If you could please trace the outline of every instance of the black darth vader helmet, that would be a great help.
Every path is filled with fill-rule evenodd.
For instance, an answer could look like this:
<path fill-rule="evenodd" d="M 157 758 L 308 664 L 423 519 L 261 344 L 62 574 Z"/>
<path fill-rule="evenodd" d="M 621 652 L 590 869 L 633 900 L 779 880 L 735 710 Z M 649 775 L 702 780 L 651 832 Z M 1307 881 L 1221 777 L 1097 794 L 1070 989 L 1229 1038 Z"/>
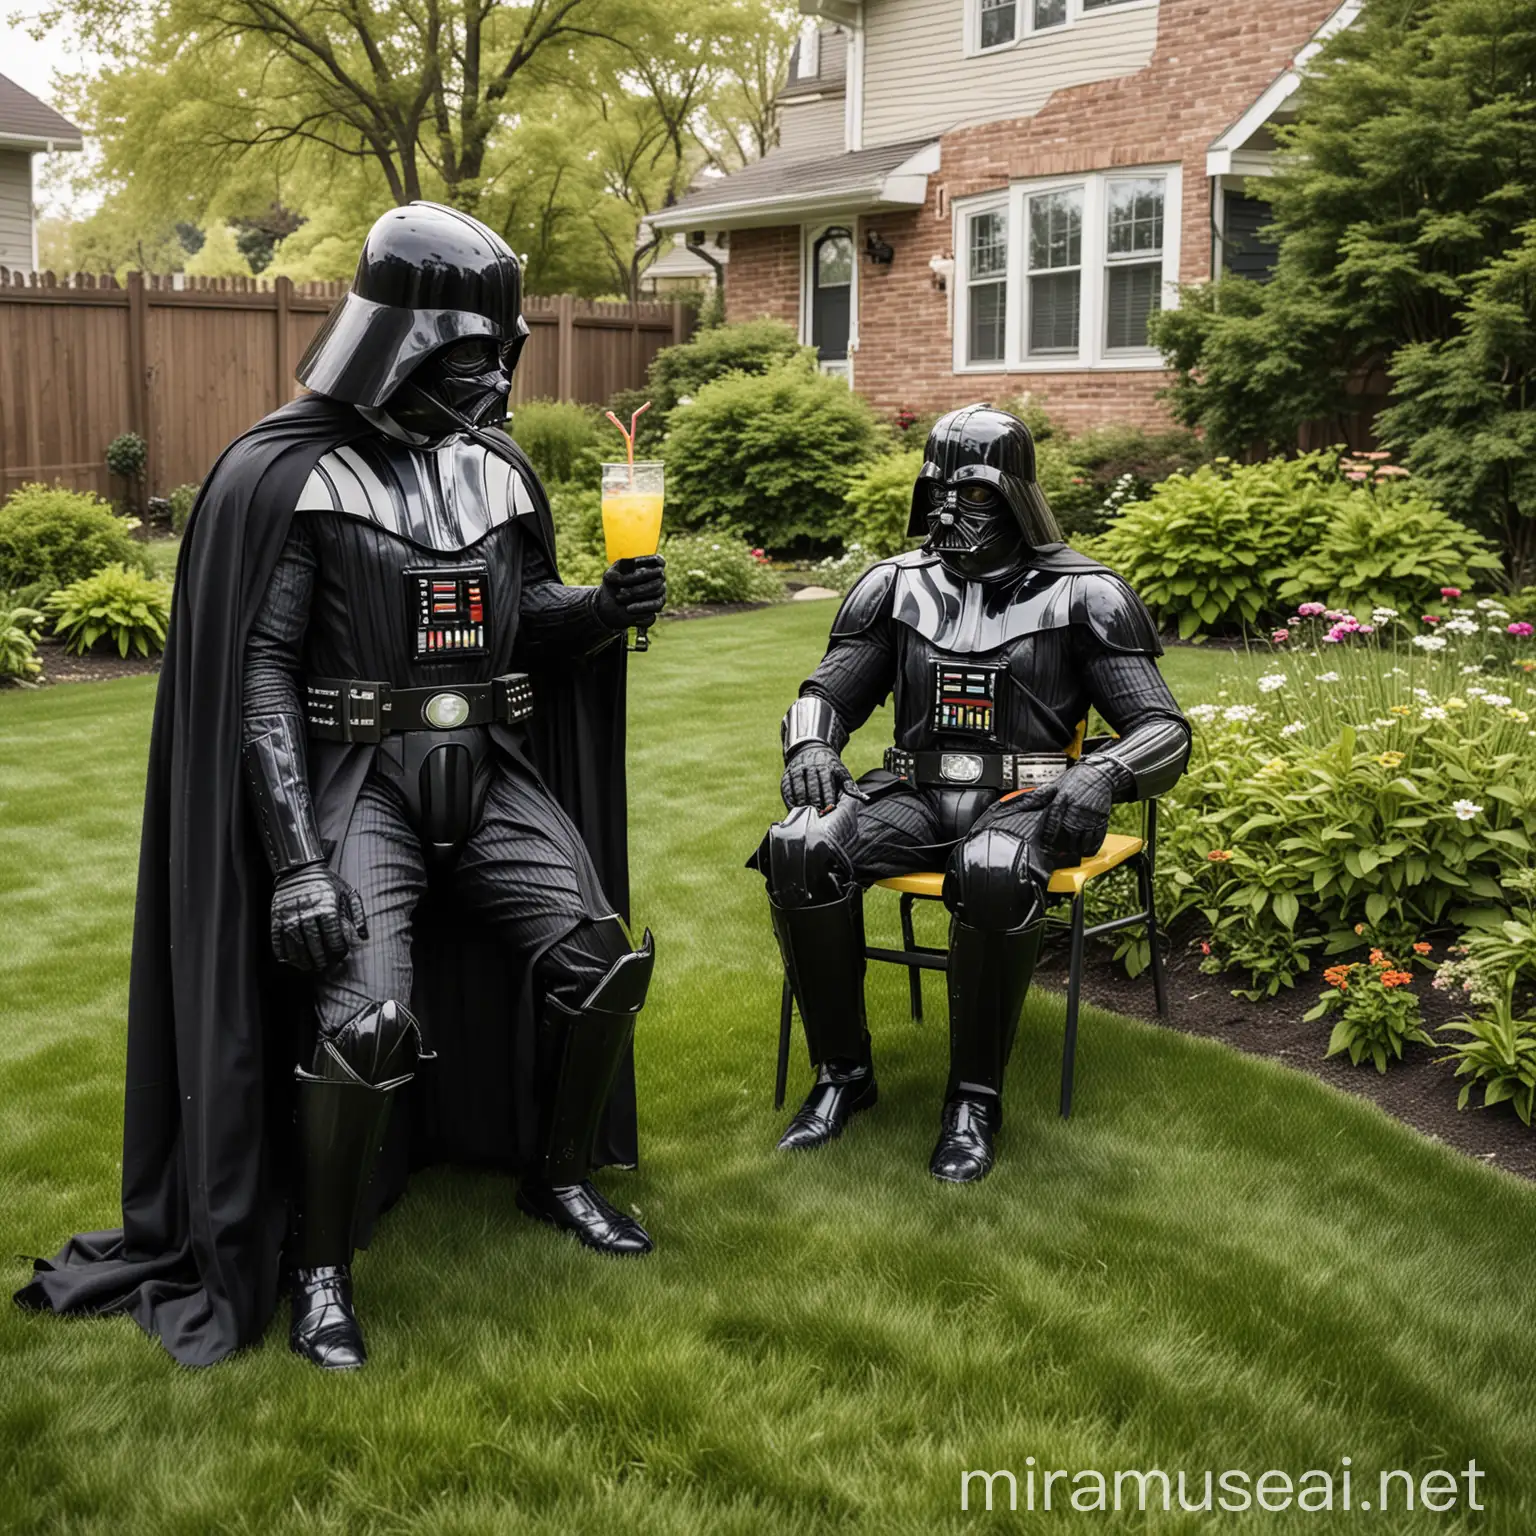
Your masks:
<path fill-rule="evenodd" d="M 420 364 L 452 343 L 476 340 L 492 341 L 501 356 L 501 366 L 509 376 L 528 332 L 521 314 L 520 266 L 514 253 L 494 231 L 463 212 L 430 202 L 416 202 L 390 210 L 375 222 L 366 239 L 350 292 L 324 322 L 295 370 L 299 382 L 317 393 L 367 408 L 381 406 Z"/>
<path fill-rule="evenodd" d="M 927 440 L 923 464 L 915 484 L 908 530 L 909 537 L 932 535 L 931 519 L 936 508 L 948 505 L 952 518 L 962 526 L 974 520 L 977 525 L 972 531 L 976 542 L 985 542 L 984 521 L 994 516 L 999 499 L 1028 547 L 1035 548 L 1063 542 L 1063 534 L 1036 479 L 1035 445 L 1028 427 L 1015 416 L 986 404 L 973 404 L 948 413 L 935 424 Z M 967 503 L 974 501 L 981 505 L 974 513 Z"/>

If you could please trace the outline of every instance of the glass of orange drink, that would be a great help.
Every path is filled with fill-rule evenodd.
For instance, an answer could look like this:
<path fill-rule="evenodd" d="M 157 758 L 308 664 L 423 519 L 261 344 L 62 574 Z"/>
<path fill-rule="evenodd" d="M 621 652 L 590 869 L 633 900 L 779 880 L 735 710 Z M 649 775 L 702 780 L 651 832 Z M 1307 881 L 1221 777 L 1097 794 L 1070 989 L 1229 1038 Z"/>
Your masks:
<path fill-rule="evenodd" d="M 607 560 L 612 564 L 658 553 L 664 500 L 664 464 L 658 461 L 603 463 L 602 473 L 601 511 Z M 634 650 L 648 650 L 648 637 L 644 626 L 637 629 Z"/>

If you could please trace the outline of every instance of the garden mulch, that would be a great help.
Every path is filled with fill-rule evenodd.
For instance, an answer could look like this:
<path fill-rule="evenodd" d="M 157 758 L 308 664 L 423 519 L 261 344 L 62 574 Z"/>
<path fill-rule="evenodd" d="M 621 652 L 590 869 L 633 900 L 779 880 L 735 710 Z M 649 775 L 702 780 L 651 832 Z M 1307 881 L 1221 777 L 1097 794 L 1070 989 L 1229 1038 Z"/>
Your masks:
<path fill-rule="evenodd" d="M 1368 1062 L 1353 1067 L 1347 1055 L 1324 1057 L 1332 1021 L 1303 1022 L 1324 987 L 1319 975 L 1303 976 L 1295 989 L 1254 1003 L 1231 995 L 1240 977 L 1202 974 L 1197 933 L 1177 924 L 1167 952 L 1168 1019 L 1158 1021 L 1150 973 L 1130 979 L 1107 945 L 1092 945 L 1084 969 L 1083 998 L 1096 1006 L 1222 1042 L 1238 1050 L 1276 1060 L 1371 1102 L 1417 1131 L 1464 1154 L 1527 1179 L 1536 1181 L 1536 1131 L 1525 1127 L 1507 1103 L 1483 1110 L 1478 1089 L 1466 1111 L 1456 1109 L 1461 1083 L 1454 1075 L 1454 1066 L 1429 1047 L 1409 1044 L 1403 1058 L 1382 1075 Z M 1427 972 L 1414 986 L 1420 995 L 1426 1030 L 1432 1035 L 1460 1012 L 1458 1002 L 1430 988 Z M 1041 958 L 1038 974 L 1049 987 L 1066 989 L 1066 948 L 1052 945 Z M 1091 1038 L 1086 1030 L 1079 1054 L 1080 1083 L 1091 1085 Z"/>
<path fill-rule="evenodd" d="M 160 668 L 160 656 L 145 657 L 133 654 L 123 658 L 111 651 L 93 651 L 83 655 L 77 655 L 66 650 L 62 643 L 53 639 L 43 639 L 37 645 L 36 654 L 44 669 L 38 681 L 44 683 L 93 682 L 156 673 Z"/>

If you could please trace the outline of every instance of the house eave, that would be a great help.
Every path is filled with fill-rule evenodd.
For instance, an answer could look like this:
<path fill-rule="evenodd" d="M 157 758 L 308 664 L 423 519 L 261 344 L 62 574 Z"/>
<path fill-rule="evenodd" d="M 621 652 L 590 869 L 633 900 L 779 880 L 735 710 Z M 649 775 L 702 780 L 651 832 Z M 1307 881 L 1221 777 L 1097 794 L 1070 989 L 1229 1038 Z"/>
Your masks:
<path fill-rule="evenodd" d="M 15 134 L 0 132 L 0 148 L 35 153 L 72 152 L 84 150 L 83 137 L 70 138 L 66 136 L 47 138 L 33 135 Z"/>

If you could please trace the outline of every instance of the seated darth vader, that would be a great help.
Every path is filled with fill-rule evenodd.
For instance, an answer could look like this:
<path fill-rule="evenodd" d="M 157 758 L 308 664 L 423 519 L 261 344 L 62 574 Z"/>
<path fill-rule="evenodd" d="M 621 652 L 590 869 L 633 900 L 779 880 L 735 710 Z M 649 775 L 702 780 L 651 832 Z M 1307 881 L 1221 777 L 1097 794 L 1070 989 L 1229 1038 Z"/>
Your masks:
<path fill-rule="evenodd" d="M 1034 444 L 1026 425 L 1003 411 L 977 404 L 951 413 L 934 425 L 913 494 L 909 536 L 927 535 L 922 549 L 877 563 L 857 581 L 833 622 L 828 650 L 783 721 L 785 819 L 771 828 L 752 862 L 766 877 L 773 924 L 805 1030 L 816 1082 L 779 1143 L 785 1150 L 822 1146 L 877 1097 L 864 1005 L 863 889 L 880 878 L 942 868 L 950 927 L 950 1072 L 930 1172 L 952 1183 L 979 1180 L 992 1168 L 1006 1065 L 1040 945 L 1047 886 L 1052 870 L 1095 852 L 1104 839 L 1113 803 L 1159 795 L 1177 780 L 1188 756 L 1189 728 L 1156 668 L 1162 645 L 1143 605 L 1114 573 L 1068 548 L 1035 478 Z M 894 694 L 895 740 L 884 766 L 854 782 L 838 753 L 889 694 Z M 1079 724 L 1095 706 L 1119 739 L 1073 764 L 1066 754 Z"/>
<path fill-rule="evenodd" d="M 597 588 L 559 583 L 548 502 L 527 460 L 503 432 L 512 372 L 525 336 L 517 258 L 491 229 L 447 207 L 418 202 L 386 213 L 369 232 L 352 291 L 322 327 L 297 370 L 311 392 L 258 424 L 220 458 L 189 520 L 153 732 L 130 997 L 122 1230 L 79 1235 L 17 1298 L 60 1311 L 128 1311 L 182 1362 L 203 1365 L 261 1337 L 283 1272 L 292 1286 L 291 1347 L 323 1368 L 357 1367 L 366 1356 L 350 1287 L 354 1245 L 404 1176 L 372 1180 L 396 1098 L 428 1054 L 417 1012 L 429 1018 L 443 1054 L 407 1105 L 411 1162 L 445 1156 L 517 1167 L 519 1208 L 607 1254 L 643 1254 L 652 1244 L 639 1223 L 607 1203 L 588 1180 L 600 1138 L 606 1162 L 634 1163 L 632 1033 L 654 962 L 650 934 L 634 949 L 624 922 L 623 632 L 661 609 L 666 586 L 659 556 L 611 567 Z M 452 923 L 416 932 L 418 909 L 467 914 L 493 961 L 471 978 Z"/>

